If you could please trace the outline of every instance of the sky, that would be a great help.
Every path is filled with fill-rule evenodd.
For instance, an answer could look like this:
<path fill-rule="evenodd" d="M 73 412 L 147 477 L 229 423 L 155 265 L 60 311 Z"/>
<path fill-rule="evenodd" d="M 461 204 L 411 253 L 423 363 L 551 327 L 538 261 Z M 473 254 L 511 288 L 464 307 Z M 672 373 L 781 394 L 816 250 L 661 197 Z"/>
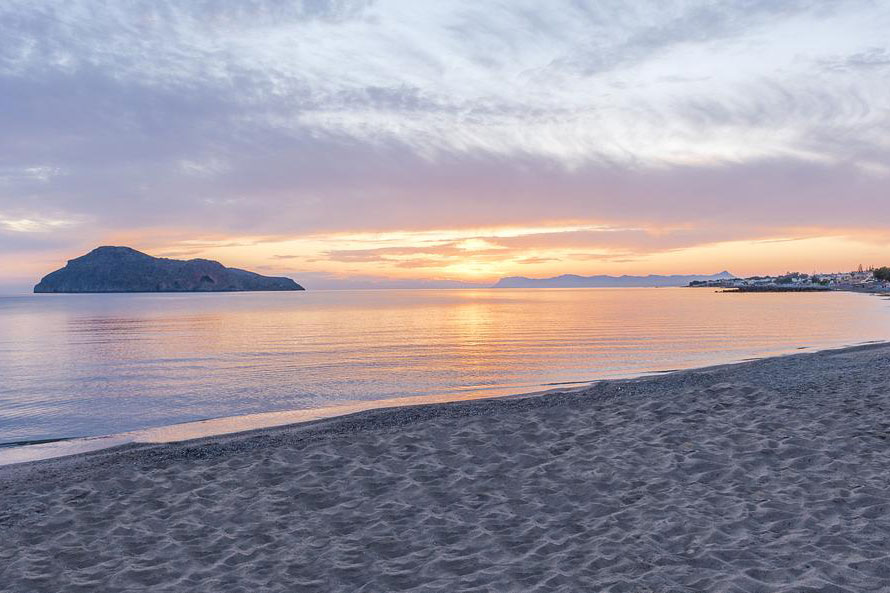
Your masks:
<path fill-rule="evenodd" d="M 504 275 L 543 277 L 561 274 L 779 273 L 788 270 L 831 272 L 890 261 L 890 1 L 660 0 L 440 0 L 198 0 L 187 2 L 156 0 L 5 0 L 0 6 L 0 285 L 27 285 L 98 245 L 127 245 L 159 257 L 207 257 L 267 274 L 290 276 L 310 288 L 461 285 L 493 282 Z"/>

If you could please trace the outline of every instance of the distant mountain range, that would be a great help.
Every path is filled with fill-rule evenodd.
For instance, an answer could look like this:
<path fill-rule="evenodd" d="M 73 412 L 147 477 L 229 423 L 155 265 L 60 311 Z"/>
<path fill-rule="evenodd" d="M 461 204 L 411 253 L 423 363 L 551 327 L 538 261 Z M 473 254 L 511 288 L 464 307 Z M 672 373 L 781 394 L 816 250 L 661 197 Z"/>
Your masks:
<path fill-rule="evenodd" d="M 203 259 L 194 259 L 185 261 L 153 257 L 128 247 L 105 246 L 97 248 L 85 255 L 68 261 L 65 267 L 46 276 L 34 288 L 34 293 L 101 293 L 124 292 L 207 292 L 240 291 L 283 291 L 304 290 L 301 286 L 289 278 L 264 276 L 244 270 L 226 267 L 215 261 Z"/>
<path fill-rule="evenodd" d="M 724 280 L 736 277 L 726 270 L 717 274 L 707 275 L 663 275 L 631 276 L 627 275 L 617 276 L 602 275 L 592 276 L 582 276 L 567 274 L 549 278 L 506 277 L 501 279 L 495 284 L 493 288 L 560 288 L 583 287 L 663 287 L 686 286 L 692 281 L 715 280 Z"/>

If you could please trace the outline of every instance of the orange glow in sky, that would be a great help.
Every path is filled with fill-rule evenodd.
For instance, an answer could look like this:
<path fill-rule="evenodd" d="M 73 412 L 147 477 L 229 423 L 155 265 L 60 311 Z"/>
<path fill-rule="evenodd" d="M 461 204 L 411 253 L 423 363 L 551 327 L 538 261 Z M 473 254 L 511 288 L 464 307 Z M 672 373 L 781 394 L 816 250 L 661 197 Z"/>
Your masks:
<path fill-rule="evenodd" d="M 548 226 L 451 229 L 408 231 L 316 234 L 296 238 L 263 236 L 215 237 L 200 240 L 176 239 L 177 231 L 110 235 L 104 243 L 129 245 L 153 255 L 179 259 L 206 258 L 267 274 L 290 276 L 310 287 L 336 287 L 340 281 L 356 277 L 389 280 L 443 280 L 490 284 L 505 276 L 547 277 L 567 273 L 586 275 L 706 274 L 727 270 L 737 275 L 774 274 L 790 270 L 831 272 L 854 269 L 858 264 L 884 265 L 887 252 L 887 238 L 880 233 L 852 235 L 802 236 L 712 242 L 659 249 L 646 245 L 655 234 L 661 241 L 687 229 L 631 229 L 578 224 Z M 34 282 L 79 253 L 41 254 L 42 258 L 1 257 L 6 275 Z M 83 245 L 83 253 L 97 245 Z"/>

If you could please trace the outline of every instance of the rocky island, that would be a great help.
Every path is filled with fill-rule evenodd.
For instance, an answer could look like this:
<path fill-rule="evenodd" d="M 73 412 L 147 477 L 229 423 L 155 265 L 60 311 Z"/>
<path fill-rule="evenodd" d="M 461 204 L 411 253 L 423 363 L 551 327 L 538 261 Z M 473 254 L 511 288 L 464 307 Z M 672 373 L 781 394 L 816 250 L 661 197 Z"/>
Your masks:
<path fill-rule="evenodd" d="M 284 277 L 270 277 L 239 269 L 226 267 L 216 261 L 201 259 L 194 259 L 186 261 L 154 257 L 128 247 L 102 246 L 85 255 L 68 261 L 66 266 L 45 276 L 34 288 L 34 293 L 104 293 L 127 292 L 213 292 L 236 291 L 297 291 L 305 289 L 291 279 Z"/>

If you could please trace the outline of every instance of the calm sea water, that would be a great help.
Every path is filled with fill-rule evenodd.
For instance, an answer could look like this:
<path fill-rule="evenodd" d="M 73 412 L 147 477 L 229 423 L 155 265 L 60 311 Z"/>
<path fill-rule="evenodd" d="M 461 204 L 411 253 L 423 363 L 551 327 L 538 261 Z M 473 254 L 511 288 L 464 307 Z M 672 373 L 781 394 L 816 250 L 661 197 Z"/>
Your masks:
<path fill-rule="evenodd" d="M 534 391 L 561 384 L 742 360 L 753 357 L 890 338 L 890 302 L 873 296 L 847 293 L 733 295 L 702 289 L 559 289 L 555 290 L 333 291 L 282 293 L 95 295 L 36 295 L 0 297 L 0 443 L 110 433 L 208 418 L 283 410 L 315 408 L 353 401 L 452 394 L 470 397 Z"/>

